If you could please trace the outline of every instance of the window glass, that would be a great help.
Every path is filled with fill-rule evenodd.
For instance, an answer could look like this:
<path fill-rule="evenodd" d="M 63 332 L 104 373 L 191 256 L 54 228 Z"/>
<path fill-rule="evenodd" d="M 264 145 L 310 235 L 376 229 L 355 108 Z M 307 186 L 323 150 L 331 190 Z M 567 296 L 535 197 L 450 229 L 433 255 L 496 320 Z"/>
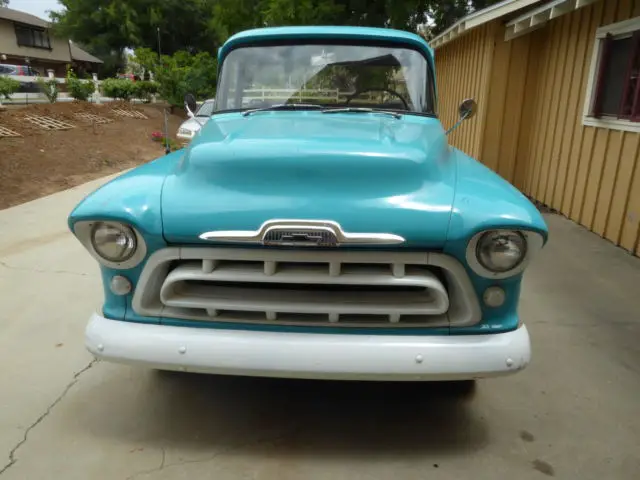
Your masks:
<path fill-rule="evenodd" d="M 31 46 L 33 42 L 32 41 L 31 30 L 28 28 L 20 26 L 16 26 L 15 29 L 16 36 L 18 45 L 27 46 Z"/>
<path fill-rule="evenodd" d="M 611 49 L 607 67 L 604 73 L 602 91 L 602 102 L 601 113 L 607 115 L 618 115 L 620 108 L 625 84 L 628 65 L 632 47 L 632 38 L 624 38 L 626 39 L 614 40 L 611 45 Z"/>
<path fill-rule="evenodd" d="M 214 106 L 214 102 L 206 102 L 201 105 L 201 107 L 196 111 L 196 116 L 201 117 L 209 117 L 213 114 Z"/>
<path fill-rule="evenodd" d="M 267 107 L 271 105 L 286 103 L 308 103 L 326 106 L 351 106 L 433 113 L 433 102 L 430 96 L 432 91 L 427 61 L 423 55 L 413 49 L 365 45 L 323 44 L 287 44 L 238 48 L 229 53 L 224 62 L 217 100 L 217 110 Z"/>
<path fill-rule="evenodd" d="M 35 28 L 30 28 L 25 26 L 17 25 L 16 24 L 15 29 L 16 38 L 18 45 L 25 46 L 43 48 L 50 48 L 50 44 L 48 32 L 44 30 Z"/>

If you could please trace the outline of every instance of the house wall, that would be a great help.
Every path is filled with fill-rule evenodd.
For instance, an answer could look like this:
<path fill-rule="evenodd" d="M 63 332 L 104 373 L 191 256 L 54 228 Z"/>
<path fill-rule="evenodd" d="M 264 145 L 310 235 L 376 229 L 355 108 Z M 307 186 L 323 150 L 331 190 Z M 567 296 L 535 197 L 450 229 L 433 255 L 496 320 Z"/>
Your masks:
<path fill-rule="evenodd" d="M 63 62 L 70 63 L 71 59 L 68 40 L 61 38 L 57 38 L 50 34 L 51 50 L 47 49 L 18 46 L 15 33 L 13 22 L 4 19 L 0 19 L 0 54 L 15 55 L 23 58 L 28 57 L 34 59 L 39 59 L 44 61 Z"/>
<path fill-rule="evenodd" d="M 603 0 L 552 21 L 532 38 L 532 44 L 540 53 L 538 86 L 535 91 L 536 102 L 532 114 L 531 129 L 528 149 L 521 154 L 527 164 L 522 189 L 527 194 L 635 254 L 640 256 L 640 134 L 582 125 L 582 117 L 597 27 L 640 16 L 640 2 L 632 0 Z"/>
<path fill-rule="evenodd" d="M 436 51 L 436 70 L 439 102 L 438 112 L 444 127 L 448 128 L 458 120 L 458 107 L 465 98 L 475 98 L 479 106 L 477 115 L 463 124 L 450 135 L 450 142 L 468 154 L 477 158 L 481 152 L 486 113 L 488 100 L 487 96 L 494 48 L 495 25 L 489 24 L 478 28 L 463 37 L 458 41 L 447 44 Z"/>
<path fill-rule="evenodd" d="M 450 139 L 452 144 L 486 164 L 527 194 L 635 254 L 640 256 L 640 134 L 582 125 L 582 117 L 597 27 L 640 16 L 640 2 L 633 0 L 602 0 L 551 21 L 538 30 L 505 43 L 505 26 L 499 20 L 469 33 L 439 48 L 435 53 L 443 123 L 450 124 L 463 92 L 470 91 L 479 101 L 479 113 L 476 119 L 462 126 Z M 480 57 L 487 63 L 478 66 Z"/>

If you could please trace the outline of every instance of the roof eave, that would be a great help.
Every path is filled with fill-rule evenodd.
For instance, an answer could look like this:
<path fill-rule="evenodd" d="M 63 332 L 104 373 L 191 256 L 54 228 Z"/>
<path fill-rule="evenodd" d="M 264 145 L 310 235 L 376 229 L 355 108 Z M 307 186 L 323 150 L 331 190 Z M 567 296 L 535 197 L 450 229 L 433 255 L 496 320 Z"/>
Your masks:
<path fill-rule="evenodd" d="M 508 41 L 536 30 L 542 27 L 549 21 L 576 10 L 596 2 L 597 0 L 554 0 L 537 8 L 530 10 L 507 23 L 506 26 L 505 40 Z"/>
<path fill-rule="evenodd" d="M 543 1 L 544 0 L 505 0 L 486 8 L 472 13 L 461 19 L 453 25 L 430 41 L 431 46 L 436 49 L 460 36 L 468 31 L 492 21 L 503 17 L 519 10 Z"/>

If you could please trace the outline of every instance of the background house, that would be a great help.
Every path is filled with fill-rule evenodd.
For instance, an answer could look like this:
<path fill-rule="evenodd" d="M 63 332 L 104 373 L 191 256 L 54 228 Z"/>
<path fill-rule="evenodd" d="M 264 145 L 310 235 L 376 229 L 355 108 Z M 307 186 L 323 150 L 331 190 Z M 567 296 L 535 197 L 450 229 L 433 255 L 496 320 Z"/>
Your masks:
<path fill-rule="evenodd" d="M 479 115 L 451 135 L 452 143 L 496 171 L 530 197 L 554 209 L 635 254 L 640 254 L 640 2 L 631 0 L 507 0 L 464 18 L 430 42 L 436 51 L 440 114 L 446 126 L 453 124 L 457 117 L 457 107 L 463 98 L 474 97 L 479 103 Z"/>
<path fill-rule="evenodd" d="M 53 70 L 55 77 L 65 77 L 67 65 L 75 64 L 84 71 L 92 72 L 102 61 L 86 52 L 76 45 L 70 43 L 68 39 L 54 36 L 51 31 L 49 22 L 29 14 L 8 8 L 0 8 L 0 63 L 20 65 L 29 65 L 41 75 L 46 76 L 48 70 Z"/>

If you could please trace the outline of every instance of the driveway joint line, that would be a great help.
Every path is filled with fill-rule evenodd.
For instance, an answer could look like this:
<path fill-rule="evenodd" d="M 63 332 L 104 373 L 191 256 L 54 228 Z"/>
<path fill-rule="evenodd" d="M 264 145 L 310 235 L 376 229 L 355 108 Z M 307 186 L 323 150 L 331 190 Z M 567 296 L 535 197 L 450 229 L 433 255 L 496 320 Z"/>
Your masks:
<path fill-rule="evenodd" d="M 80 272 L 75 272 L 63 270 L 49 270 L 35 269 L 27 267 L 22 267 L 9 265 L 4 261 L 0 260 L 0 266 L 4 267 L 11 270 L 17 270 L 30 272 L 37 273 L 62 274 L 76 275 L 81 276 L 89 276 L 89 274 Z"/>
<path fill-rule="evenodd" d="M 4 474 L 7 470 L 17 463 L 18 459 L 16 457 L 17 452 L 28 440 L 29 433 L 49 415 L 55 406 L 61 402 L 70 390 L 78 381 L 81 375 L 91 368 L 98 360 L 94 359 L 91 362 L 79 371 L 74 374 L 71 382 L 67 384 L 67 385 L 61 394 L 47 407 L 46 411 L 31 424 L 24 432 L 23 438 L 13 447 L 9 454 L 9 461 L 0 471 L 0 475 Z"/>

